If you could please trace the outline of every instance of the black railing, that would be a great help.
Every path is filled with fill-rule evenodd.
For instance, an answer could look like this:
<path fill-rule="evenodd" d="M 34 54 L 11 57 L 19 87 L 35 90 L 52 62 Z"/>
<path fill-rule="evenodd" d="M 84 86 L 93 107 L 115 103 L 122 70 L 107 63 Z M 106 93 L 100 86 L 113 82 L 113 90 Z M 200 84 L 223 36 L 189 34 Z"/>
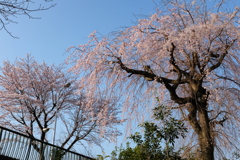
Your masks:
<path fill-rule="evenodd" d="M 51 144 L 35 139 L 33 139 L 25 135 L 11 130 L 0 126 L 0 155 L 6 156 L 9 157 L 20 160 L 94 160 L 93 158 L 79 154 Z"/>

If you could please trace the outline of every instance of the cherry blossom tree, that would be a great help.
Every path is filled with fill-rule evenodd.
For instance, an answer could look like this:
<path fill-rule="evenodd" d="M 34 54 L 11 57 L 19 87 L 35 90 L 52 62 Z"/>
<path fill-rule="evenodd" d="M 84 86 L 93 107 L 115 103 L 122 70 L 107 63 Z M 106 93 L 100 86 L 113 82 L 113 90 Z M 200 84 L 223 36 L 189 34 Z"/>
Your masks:
<path fill-rule="evenodd" d="M 33 11 L 34 12 L 41 11 L 49 9 L 55 6 L 56 5 L 52 3 L 52 0 L 43 0 L 35 1 L 35 2 L 31 0 L 1 0 L 0 3 L 0 27 L 1 31 L 3 29 L 13 37 L 14 37 L 11 33 L 7 28 L 7 24 L 12 23 L 17 23 L 17 21 L 13 19 L 16 18 L 21 15 L 23 15 L 33 19 L 38 17 L 32 16 Z"/>
<path fill-rule="evenodd" d="M 42 141 L 51 143 L 52 135 L 49 135 L 50 131 L 54 129 L 54 120 L 58 115 L 57 140 L 56 144 L 69 150 L 74 148 L 74 146 L 78 143 L 82 144 L 84 140 L 87 143 L 101 146 L 101 140 L 110 140 L 111 137 L 119 135 L 119 131 L 114 126 L 121 122 L 118 118 L 118 107 L 114 99 L 109 100 L 102 97 L 98 99 L 91 97 L 84 96 L 84 89 L 79 90 L 77 79 L 73 74 L 67 72 L 63 65 L 58 66 L 52 65 L 50 66 L 45 63 L 39 63 L 34 60 L 34 58 L 28 55 L 26 59 L 20 59 L 13 63 L 6 61 L 1 69 L 0 84 L 0 104 L 1 116 L 0 123 L 1 125 L 27 135 L 34 139 L 39 139 Z M 39 151 L 45 150 L 34 145 L 35 149 Z M 91 100 L 93 103 L 86 103 Z"/>
<path fill-rule="evenodd" d="M 126 117 L 130 117 L 135 112 L 140 111 L 137 118 L 147 111 L 154 98 L 158 97 L 164 105 L 168 105 L 171 110 L 176 111 L 176 115 L 192 129 L 193 135 L 188 142 L 189 149 L 197 151 L 198 159 L 205 160 L 212 160 L 216 157 L 219 158 L 236 149 L 239 151 L 240 97 L 240 74 L 239 70 L 240 66 L 240 29 L 240 20 L 239 8 L 231 9 L 226 9 L 224 1 L 194 1 L 172 0 L 165 4 L 165 9 L 162 7 L 160 12 L 155 13 L 147 19 L 139 19 L 138 24 L 110 34 L 100 38 L 96 32 L 92 33 L 87 44 L 68 48 L 73 52 L 67 61 L 73 64 L 72 70 L 83 75 L 82 81 L 88 82 L 83 86 L 87 88 L 87 94 L 92 94 L 101 90 L 106 91 L 106 95 L 110 97 L 115 94 L 121 96 Z M 227 2 L 229 7 L 235 4 Z"/>

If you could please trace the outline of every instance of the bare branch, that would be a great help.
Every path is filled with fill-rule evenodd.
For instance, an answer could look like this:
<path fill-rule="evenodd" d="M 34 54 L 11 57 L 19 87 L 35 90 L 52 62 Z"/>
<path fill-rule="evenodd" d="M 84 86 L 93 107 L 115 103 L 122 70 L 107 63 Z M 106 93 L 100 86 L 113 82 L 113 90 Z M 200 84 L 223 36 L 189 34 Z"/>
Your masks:
<path fill-rule="evenodd" d="M 1 29 L 5 30 L 8 34 L 14 38 L 18 38 L 12 34 L 7 28 L 6 26 L 11 23 L 18 23 L 12 17 L 16 18 L 19 16 L 23 15 L 28 17 L 31 19 L 35 19 L 38 17 L 33 17 L 31 14 L 34 12 L 42 11 L 47 10 L 55 6 L 57 4 L 52 4 L 45 6 L 47 5 L 40 4 L 36 2 L 25 0 L 15 1 L 7 0 L 4 0 L 0 1 L 0 21 Z M 45 2 L 46 4 L 51 1 L 48 1 L 46 0 Z M 39 6 L 36 6 L 37 5 Z"/>

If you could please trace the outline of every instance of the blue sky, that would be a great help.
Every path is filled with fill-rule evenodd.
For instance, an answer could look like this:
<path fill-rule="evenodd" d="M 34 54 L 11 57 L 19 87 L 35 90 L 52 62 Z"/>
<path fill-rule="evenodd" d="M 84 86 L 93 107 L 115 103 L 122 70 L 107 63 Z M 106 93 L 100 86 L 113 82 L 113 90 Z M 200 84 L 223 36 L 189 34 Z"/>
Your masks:
<path fill-rule="evenodd" d="M 151 0 L 66 0 L 56 1 L 57 5 L 49 10 L 40 12 L 34 13 L 34 17 L 41 17 L 41 19 L 30 19 L 24 16 L 19 16 L 16 20 L 19 24 L 10 24 L 6 27 L 11 31 L 13 35 L 19 37 L 19 39 L 15 39 L 3 30 L 0 30 L 0 67 L 4 60 L 14 61 L 17 57 L 24 57 L 29 53 L 34 56 L 37 61 L 45 61 L 50 64 L 58 64 L 63 62 L 69 55 L 66 51 L 68 47 L 75 45 L 83 44 L 87 42 L 87 36 L 95 30 L 104 35 L 113 31 L 121 29 L 121 28 L 133 25 L 137 20 L 137 19 L 155 12 L 156 4 Z M 112 151 L 115 144 L 108 145 L 107 143 L 102 146 L 108 154 Z M 92 154 L 101 154 L 101 150 L 94 150 Z M 118 140 L 118 144 L 122 143 Z"/>
<path fill-rule="evenodd" d="M 10 35 L 3 30 L 0 30 L 0 66 L 2 66 L 2 62 L 6 60 L 14 61 L 17 58 L 24 58 L 29 52 L 39 62 L 43 61 L 43 60 L 49 64 L 58 64 L 63 62 L 68 57 L 69 53 L 66 53 L 67 48 L 73 45 L 86 44 L 88 35 L 95 30 L 104 35 L 113 31 L 121 29 L 125 27 L 133 25 L 137 20 L 137 18 L 141 18 L 155 12 L 155 3 L 151 0 L 77 0 L 62 0 L 57 2 L 57 5 L 49 10 L 32 14 L 36 17 L 41 17 L 41 19 L 30 19 L 24 16 L 20 16 L 16 18 L 17 24 L 11 24 L 7 25 L 8 30 L 15 36 L 19 37 L 19 39 L 12 38 Z M 108 155 L 114 148 L 115 144 L 107 144 L 107 143 L 103 145 Z M 94 155 L 101 154 L 101 149 L 97 149 L 92 152 Z M 120 140 L 118 144 L 122 143 Z"/>
<path fill-rule="evenodd" d="M 95 30 L 104 35 L 112 31 L 121 29 L 122 27 L 131 26 L 137 19 L 140 15 L 148 15 L 154 12 L 156 7 L 152 0 L 98 0 L 65 0 L 60 1 L 54 1 L 58 4 L 49 10 L 40 12 L 34 13 L 34 17 L 41 17 L 41 19 L 29 19 L 28 17 L 22 16 L 17 17 L 18 24 L 9 24 L 7 27 L 13 35 L 19 37 L 19 39 L 14 39 L 3 30 L 0 31 L 0 44 L 1 48 L 0 57 L 0 66 L 3 60 L 8 60 L 13 61 L 18 57 L 25 57 L 26 53 L 30 53 L 39 61 L 45 61 L 50 64 L 53 63 L 60 63 L 65 60 L 69 53 L 66 53 L 66 49 L 70 46 L 86 43 L 88 35 Z"/>

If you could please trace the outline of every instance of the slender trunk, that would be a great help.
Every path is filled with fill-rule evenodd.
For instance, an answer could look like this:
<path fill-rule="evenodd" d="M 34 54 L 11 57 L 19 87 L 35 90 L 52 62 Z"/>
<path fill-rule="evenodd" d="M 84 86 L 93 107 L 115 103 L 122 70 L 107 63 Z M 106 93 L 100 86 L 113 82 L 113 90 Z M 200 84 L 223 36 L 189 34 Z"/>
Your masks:
<path fill-rule="evenodd" d="M 44 153 L 45 147 L 43 142 L 44 142 L 45 137 L 46 133 L 44 132 L 42 132 L 41 139 L 40 152 L 40 160 L 45 160 L 45 156 Z M 46 125 L 45 128 L 47 128 Z"/>
<path fill-rule="evenodd" d="M 45 159 L 44 154 L 44 145 L 42 140 L 40 147 L 40 154 L 39 152 L 40 156 L 40 160 L 44 160 Z"/>

